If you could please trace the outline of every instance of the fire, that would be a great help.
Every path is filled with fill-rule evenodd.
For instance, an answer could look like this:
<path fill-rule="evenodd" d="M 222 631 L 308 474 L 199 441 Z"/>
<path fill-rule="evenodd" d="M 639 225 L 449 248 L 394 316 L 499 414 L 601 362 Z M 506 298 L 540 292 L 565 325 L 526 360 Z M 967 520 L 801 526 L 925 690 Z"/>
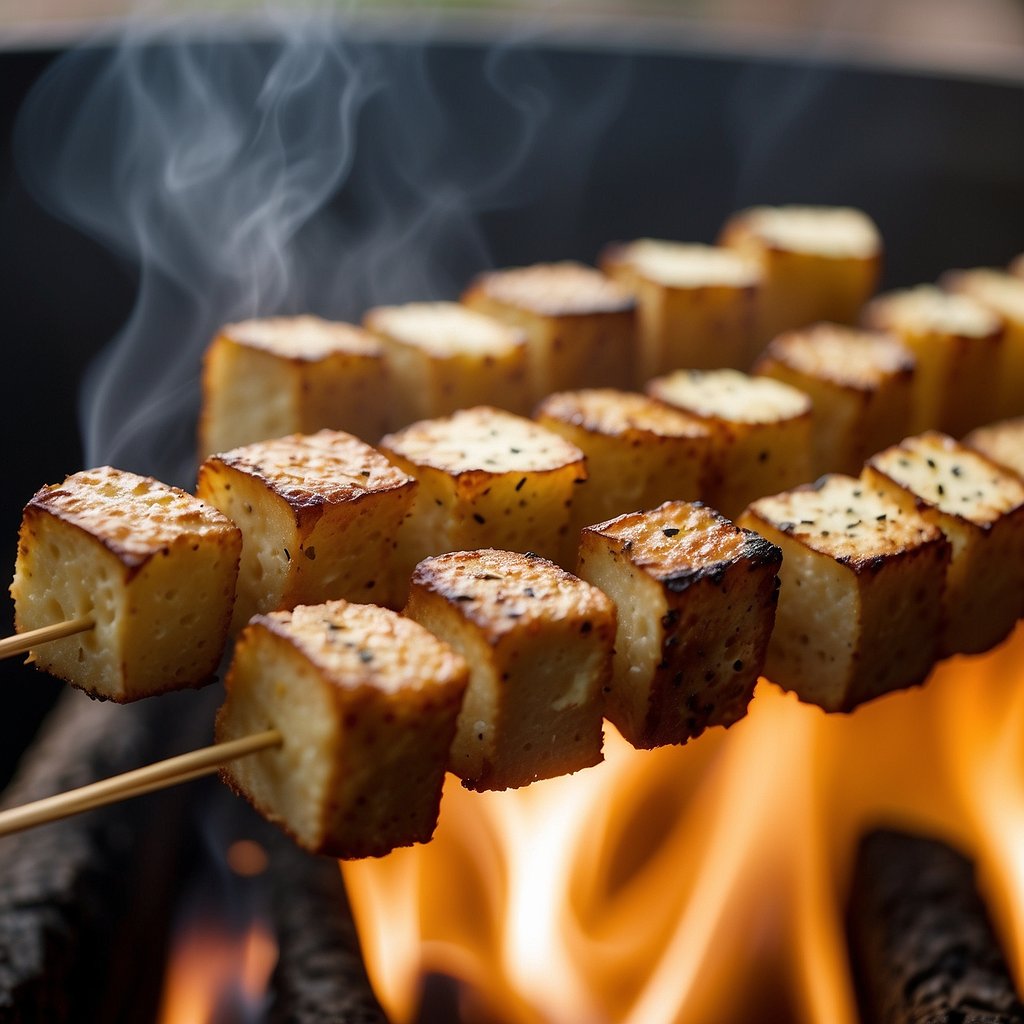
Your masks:
<path fill-rule="evenodd" d="M 434 842 L 343 867 L 372 981 L 391 1021 L 400 1024 L 416 1019 L 422 978 L 433 971 L 459 979 L 465 1019 L 525 1024 L 665 1024 L 682 1021 L 790 1020 L 824 1024 L 855 1024 L 857 1015 L 844 938 L 843 904 L 857 838 L 869 826 L 894 824 L 947 837 L 975 855 L 985 892 L 1018 980 L 1024 976 L 1024 626 L 1003 646 L 987 656 L 952 659 L 939 667 L 925 687 L 883 698 L 847 716 L 825 715 L 762 679 L 747 718 L 726 732 L 717 729 L 687 747 L 635 752 L 609 727 L 604 764 L 577 775 L 506 793 L 468 794 L 450 777 Z"/>

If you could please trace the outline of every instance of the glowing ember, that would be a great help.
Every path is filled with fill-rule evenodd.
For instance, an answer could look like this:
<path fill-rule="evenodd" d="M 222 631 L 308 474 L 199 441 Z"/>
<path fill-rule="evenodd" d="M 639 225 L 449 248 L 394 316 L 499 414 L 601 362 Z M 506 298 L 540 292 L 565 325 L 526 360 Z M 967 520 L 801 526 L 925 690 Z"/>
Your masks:
<path fill-rule="evenodd" d="M 886 822 L 950 837 L 977 858 L 981 880 L 1018 979 L 1024 976 L 1024 628 L 990 655 L 945 662 L 923 689 L 891 695 L 846 716 L 827 716 L 762 680 L 748 717 L 726 733 L 718 729 L 687 747 L 636 753 L 609 729 L 605 764 L 575 776 L 501 794 L 469 794 L 449 778 L 436 839 L 431 844 L 343 867 L 373 984 L 394 1024 L 414 1020 L 423 974 L 437 971 L 461 980 L 475 1019 L 534 1024 L 659 1024 L 681 1020 L 782 1020 L 852 1024 L 857 1018 L 847 964 L 842 908 L 856 840 L 867 827 Z"/>

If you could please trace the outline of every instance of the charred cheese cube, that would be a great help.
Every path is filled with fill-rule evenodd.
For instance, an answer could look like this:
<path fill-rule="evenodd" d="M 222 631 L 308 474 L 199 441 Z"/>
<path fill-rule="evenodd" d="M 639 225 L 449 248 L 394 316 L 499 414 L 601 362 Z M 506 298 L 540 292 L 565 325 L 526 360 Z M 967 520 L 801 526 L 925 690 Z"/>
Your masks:
<path fill-rule="evenodd" d="M 358 327 L 307 316 L 253 320 L 226 325 L 213 340 L 205 354 L 203 374 L 203 404 L 199 428 L 200 457 L 292 433 L 311 433 L 323 428 L 341 429 L 373 442 L 393 424 L 389 417 L 388 380 L 379 343 Z"/>
<path fill-rule="evenodd" d="M 233 629 L 238 629 L 254 614 L 340 598 L 384 604 L 395 602 L 404 585 L 404 572 L 395 565 L 398 528 L 413 506 L 416 483 L 369 445 L 344 432 L 322 431 L 310 436 L 294 435 L 240 448 L 208 458 L 200 468 L 198 494 L 238 523 L 244 537 Z"/>
<path fill-rule="evenodd" d="M 713 725 L 730 725 L 744 715 L 762 667 L 774 619 L 781 551 L 760 537 L 738 527 L 700 503 L 669 502 L 652 511 L 621 516 L 583 531 L 577 573 L 609 595 L 616 604 L 618 620 L 611 687 L 605 713 L 629 742 L 639 749 L 686 742 Z"/>
<path fill-rule="evenodd" d="M 1024 478 L 1024 417 L 1001 421 L 975 430 L 964 438 L 963 444 L 979 452 L 1002 467 L 1011 470 Z"/>
<path fill-rule="evenodd" d="M 526 337 L 522 331 L 452 302 L 425 302 L 371 309 L 363 320 L 366 327 L 381 341 L 395 385 L 395 402 L 400 411 L 401 426 L 418 420 L 452 413 L 458 409 L 486 403 L 520 413 L 528 413 L 532 404 L 528 376 Z"/>
<path fill-rule="evenodd" d="M 533 402 L 554 391 L 583 387 L 615 386 L 632 381 L 634 370 L 635 300 L 626 288 L 592 268 L 572 261 L 501 270 L 480 275 L 463 296 L 463 302 L 472 308 L 523 330 L 528 337 L 531 396 Z"/>
<path fill-rule="evenodd" d="M 491 547 L 520 552 L 533 551 L 559 562 L 576 543 L 569 533 L 574 492 L 587 475 L 583 453 L 561 437 L 527 419 L 488 407 L 476 407 L 448 417 L 419 422 L 382 440 L 381 448 L 401 469 L 419 480 L 419 491 L 412 514 L 402 529 L 400 543 L 402 564 L 408 567 L 406 578 L 422 558 L 449 551 Z"/>
<path fill-rule="evenodd" d="M 945 591 L 945 620 L 942 649 L 943 654 L 983 652 L 1007 636 L 1024 610 L 1024 482 L 1016 474 L 1005 471 L 981 455 L 941 434 L 933 432 L 910 438 L 872 457 L 864 469 L 864 482 L 881 491 L 909 513 L 916 511 L 927 521 L 940 529 L 953 546 Z"/>
<path fill-rule="evenodd" d="M 92 630 L 34 648 L 31 658 L 38 667 L 98 697 L 123 702 L 207 682 L 220 660 L 232 612 L 241 545 L 240 531 L 218 511 L 185 492 L 149 478 L 107 467 L 72 474 L 60 485 L 43 488 L 29 502 L 22 521 L 12 593 L 18 633 L 84 616 L 95 622 Z"/>
<path fill-rule="evenodd" d="M 701 420 L 712 430 L 713 446 L 707 493 L 708 502 L 727 516 L 735 517 L 752 499 L 802 483 L 811 477 L 812 443 L 812 402 L 807 395 L 784 383 L 764 377 L 752 377 L 733 370 L 679 371 L 647 383 L 648 395 Z"/>
<path fill-rule="evenodd" d="M 578 447 L 586 457 L 588 480 L 574 493 L 572 534 L 576 537 L 583 526 L 594 524 L 627 512 L 652 508 L 669 499 L 695 500 L 704 496 L 712 445 L 712 433 L 702 421 L 640 394 L 604 389 L 556 393 L 543 401 L 535 414 L 538 422 Z"/>
<path fill-rule="evenodd" d="M 383 608 L 337 601 L 259 616 L 241 633 L 226 681 L 226 698 L 217 718 L 216 737 L 221 743 L 275 728 L 282 736 L 281 745 L 230 762 L 222 770 L 223 780 L 309 851 L 344 858 L 382 856 L 394 848 L 429 841 L 436 826 L 446 763 L 469 673 L 463 658 L 419 625 Z"/>
<path fill-rule="evenodd" d="M 763 277 L 758 299 L 758 341 L 763 344 L 781 332 L 822 320 L 851 324 L 876 287 L 881 268 L 882 244 L 877 228 L 865 213 L 851 208 L 834 207 L 785 206 L 779 207 L 754 207 L 735 214 L 725 225 L 718 241 L 759 260 Z"/>
<path fill-rule="evenodd" d="M 778 335 L 769 345 L 755 367 L 755 372 L 789 384 L 807 394 L 813 403 L 813 464 L 808 479 L 832 471 L 857 474 L 868 455 L 906 435 L 909 428 L 911 391 L 914 374 L 914 357 L 890 335 L 859 330 L 836 324 L 823 323 Z"/>
<path fill-rule="evenodd" d="M 946 273 L 941 280 L 942 287 L 955 293 L 969 296 L 1003 319 L 1005 331 L 1001 358 L 996 369 L 998 385 L 993 396 L 983 398 L 987 407 L 986 419 L 1007 418 L 1024 414 L 1024 278 L 993 269 L 976 269 Z"/>
<path fill-rule="evenodd" d="M 748 370 L 754 355 L 755 299 L 761 275 L 759 262 L 733 249 L 650 239 L 643 239 L 610 247 L 602 254 L 601 268 L 631 289 L 637 298 L 638 368 L 641 381 L 682 368 L 710 369 L 725 367 Z"/>
<path fill-rule="evenodd" d="M 406 614 L 452 646 L 470 664 L 470 682 L 458 721 L 449 767 L 472 790 L 502 790 L 573 772 L 601 762 L 604 689 L 610 678 L 615 625 L 615 608 L 605 594 L 539 556 L 484 550 L 455 552 L 424 560 L 414 570 Z"/>
<path fill-rule="evenodd" d="M 913 386 L 912 416 L 906 434 L 935 428 L 959 437 L 986 419 L 984 408 L 998 387 L 998 374 L 1003 354 L 1004 327 L 998 316 L 968 296 L 948 293 L 930 285 L 885 294 L 874 299 L 865 308 L 862 319 L 867 326 L 894 333 L 913 354 L 916 363 Z"/>
<path fill-rule="evenodd" d="M 739 521 L 782 548 L 781 588 L 774 632 L 769 646 L 765 674 L 778 684 L 828 711 L 846 711 L 887 692 L 924 682 L 938 654 L 946 569 L 950 558 L 949 546 L 940 530 L 859 480 L 833 474 L 801 488 L 755 501 Z"/>

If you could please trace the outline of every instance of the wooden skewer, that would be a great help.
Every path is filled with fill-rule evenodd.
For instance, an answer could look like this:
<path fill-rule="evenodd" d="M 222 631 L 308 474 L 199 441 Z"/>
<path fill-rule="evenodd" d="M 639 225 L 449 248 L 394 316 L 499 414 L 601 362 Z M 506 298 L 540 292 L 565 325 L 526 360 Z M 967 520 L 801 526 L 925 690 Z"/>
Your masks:
<path fill-rule="evenodd" d="M 225 763 L 256 752 L 282 745 L 283 735 L 274 729 L 199 749 L 72 790 L 0 812 L 0 836 L 23 830 L 116 802 L 168 787 L 213 773 Z"/>
<path fill-rule="evenodd" d="M 14 635 L 0 640 L 0 660 L 28 652 L 32 647 L 87 631 L 95 627 L 95 622 L 89 615 L 49 625 Z"/>

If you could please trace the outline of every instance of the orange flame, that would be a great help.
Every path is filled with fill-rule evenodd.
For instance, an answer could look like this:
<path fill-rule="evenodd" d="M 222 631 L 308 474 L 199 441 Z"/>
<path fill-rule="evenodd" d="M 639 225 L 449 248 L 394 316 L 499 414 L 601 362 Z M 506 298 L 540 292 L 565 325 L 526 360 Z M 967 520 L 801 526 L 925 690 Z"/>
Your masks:
<path fill-rule="evenodd" d="M 923 689 L 891 695 L 845 716 L 827 715 L 762 680 L 747 718 L 726 732 L 716 730 L 687 747 L 637 753 L 609 728 L 604 764 L 581 774 L 506 793 L 470 794 L 448 779 L 438 831 L 431 844 L 343 866 L 372 981 L 393 1024 L 415 1019 L 423 975 L 434 971 L 458 978 L 472 1007 L 466 1018 L 530 1024 L 667 1024 L 682 1021 L 796 1021 L 814 1024 L 855 1024 L 857 1017 L 843 930 L 843 904 L 857 838 L 865 829 L 884 822 L 945 836 L 972 853 L 1017 978 L 1024 977 L 1024 631 L 1022 626 L 1011 640 L 989 655 L 945 662 Z"/>

